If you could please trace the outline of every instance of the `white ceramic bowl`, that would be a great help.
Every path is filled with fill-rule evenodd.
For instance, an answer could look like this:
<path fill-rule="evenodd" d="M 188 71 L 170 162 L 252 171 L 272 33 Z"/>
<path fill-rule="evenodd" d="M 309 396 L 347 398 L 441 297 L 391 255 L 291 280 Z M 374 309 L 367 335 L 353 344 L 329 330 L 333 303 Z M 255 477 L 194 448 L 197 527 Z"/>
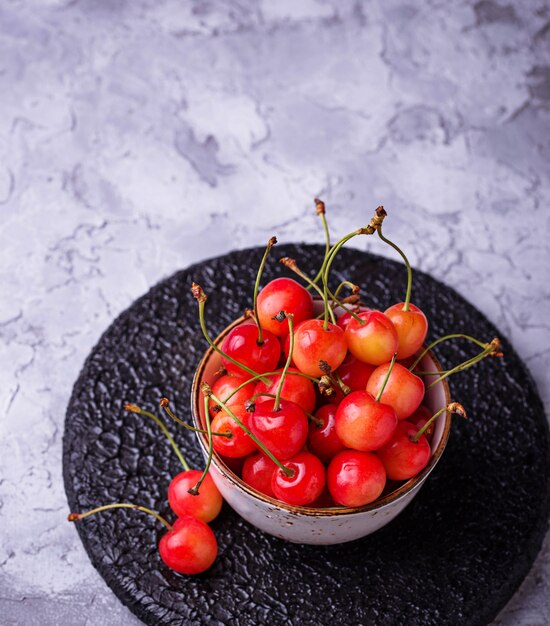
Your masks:
<path fill-rule="evenodd" d="M 334 544 L 348 542 L 373 533 L 396 517 L 414 498 L 441 457 L 449 437 L 451 416 L 445 411 L 436 421 L 431 445 L 432 455 L 428 465 L 415 477 L 369 505 L 356 508 L 334 508 L 318 509 L 289 505 L 262 494 L 249 486 L 228 468 L 214 451 L 210 472 L 215 483 L 228 504 L 246 520 L 263 531 L 290 542 L 310 544 Z M 210 347 L 200 362 L 193 381 L 191 397 L 193 419 L 196 427 L 205 428 L 204 402 L 200 387 L 201 382 L 213 383 L 221 366 L 221 356 Z M 451 401 L 447 383 L 443 380 L 427 392 L 424 402 L 433 414 Z M 442 368 L 431 353 L 424 357 L 420 365 L 423 371 L 436 371 Z M 240 318 L 226 328 L 214 341 L 219 346 L 231 329 L 244 322 L 244 318 Z M 208 456 L 208 441 L 204 435 L 198 434 L 199 443 L 204 457 Z M 426 384 L 435 377 L 426 377 Z"/>

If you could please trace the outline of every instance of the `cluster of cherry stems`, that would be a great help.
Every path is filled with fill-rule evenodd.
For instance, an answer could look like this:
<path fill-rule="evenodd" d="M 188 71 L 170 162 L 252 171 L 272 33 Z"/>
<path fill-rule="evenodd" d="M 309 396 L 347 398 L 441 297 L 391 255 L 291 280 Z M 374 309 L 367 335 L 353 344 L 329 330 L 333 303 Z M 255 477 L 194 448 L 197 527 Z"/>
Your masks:
<path fill-rule="evenodd" d="M 209 524 L 220 512 L 223 500 L 208 470 L 214 452 L 256 492 L 287 505 L 320 508 L 334 507 L 357 508 L 376 501 L 382 494 L 396 488 L 396 482 L 410 480 L 426 467 L 431 457 L 430 443 L 436 418 L 445 412 L 466 416 L 463 406 L 454 402 L 440 408 L 433 416 L 423 402 L 426 390 L 459 371 L 463 371 L 488 356 L 501 356 L 499 339 L 485 343 L 462 333 L 444 336 L 423 348 L 429 326 L 425 314 L 411 302 L 412 270 L 404 253 L 381 233 L 386 212 L 380 206 L 368 225 L 350 233 L 331 246 L 323 201 L 315 199 L 317 214 L 321 217 L 326 235 L 325 257 L 316 278 L 310 279 L 298 266 L 295 260 L 284 256 L 280 261 L 303 280 L 306 287 L 289 278 L 276 278 L 259 291 L 263 269 L 276 238 L 270 239 L 258 271 L 253 296 L 253 309 L 246 312 L 244 322 L 231 328 L 220 347 L 207 333 L 204 315 L 207 296 L 195 282 L 191 289 L 198 302 L 201 328 L 210 346 L 221 355 L 223 368 L 212 385 L 203 381 L 201 388 L 204 398 L 204 430 L 194 428 L 176 416 L 165 397 L 159 403 L 170 418 L 205 437 L 210 448 L 204 472 L 190 468 L 163 422 L 155 415 L 133 404 L 125 404 L 124 409 L 153 419 L 171 443 L 184 468 L 169 484 L 168 501 L 177 518 L 173 525 L 148 508 L 128 503 L 109 504 L 83 513 L 70 513 L 70 522 L 113 508 L 133 508 L 154 515 L 168 530 L 159 543 L 159 555 L 169 567 L 182 574 L 197 574 L 209 568 L 217 557 L 217 542 Z M 354 236 L 376 234 L 402 256 L 408 272 L 406 299 L 381 312 L 367 307 L 360 301 L 359 287 L 346 280 L 333 291 L 329 287 L 330 268 L 341 247 Z M 441 341 L 458 338 L 469 340 L 481 348 L 480 353 L 446 371 L 419 371 L 424 356 Z M 314 316 L 314 290 L 323 304 L 323 312 Z M 343 289 L 351 290 L 351 295 L 341 297 Z"/>

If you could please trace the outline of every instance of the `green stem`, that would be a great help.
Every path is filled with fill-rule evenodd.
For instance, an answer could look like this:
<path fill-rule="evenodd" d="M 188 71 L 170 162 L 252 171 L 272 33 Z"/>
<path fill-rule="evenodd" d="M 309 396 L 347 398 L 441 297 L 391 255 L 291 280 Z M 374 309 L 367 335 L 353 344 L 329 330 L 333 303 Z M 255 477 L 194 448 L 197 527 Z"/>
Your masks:
<path fill-rule="evenodd" d="M 440 343 L 449 339 L 462 338 L 470 341 L 483 348 L 485 348 L 486 344 L 468 335 L 462 334 L 450 334 L 441 337 L 428 345 L 416 359 L 413 364 L 409 367 L 409 371 L 413 371 L 427 353 Z"/>
<path fill-rule="evenodd" d="M 160 405 L 171 419 L 172 419 L 189 430 L 195 432 L 203 434 L 208 434 L 205 430 L 194 427 L 177 417 L 173 412 L 169 406 L 167 398 L 163 398 L 160 403 Z M 213 436 L 218 436 L 230 438 L 230 433 L 213 432 Z"/>
<path fill-rule="evenodd" d="M 98 507 L 83 513 L 70 513 L 68 517 L 68 521 L 75 522 L 97 513 L 112 509 L 124 508 L 136 510 L 150 514 L 165 526 L 170 532 L 174 528 L 158 513 L 146 507 L 141 506 L 129 503 L 116 503 Z"/>
<path fill-rule="evenodd" d="M 231 410 L 228 406 L 216 397 L 210 390 L 209 393 L 211 398 L 225 410 L 226 412 L 253 441 L 287 476 L 293 476 L 294 472 L 293 470 L 284 466 L 269 450 L 243 423 Z"/>
<path fill-rule="evenodd" d="M 126 403 L 123 408 L 130 412 L 145 416 L 153 420 L 162 431 L 172 446 L 185 471 L 189 471 L 190 467 L 186 461 L 177 445 L 163 422 L 154 414 L 148 411 L 141 409 L 138 405 Z"/>
<path fill-rule="evenodd" d="M 193 496 L 199 495 L 199 490 L 202 483 L 205 479 L 208 473 L 211 464 L 213 453 L 213 441 L 209 410 L 209 398 L 204 395 L 204 409 L 206 425 L 207 426 L 208 442 L 209 449 L 206 464 L 202 474 L 200 478 L 194 486 L 187 491 Z"/>
<path fill-rule="evenodd" d="M 277 238 L 273 237 L 268 241 L 268 243 L 258 270 L 255 283 L 253 297 L 254 316 L 258 329 L 258 338 L 257 342 L 260 347 L 263 343 L 263 332 L 258 313 L 257 299 L 261 277 L 270 251 L 277 242 Z"/>
<path fill-rule="evenodd" d="M 383 393 L 389 379 L 395 362 L 397 354 L 394 354 L 391 361 L 389 366 L 388 371 L 385 377 L 381 388 L 376 398 L 376 402 L 380 402 L 381 397 Z"/>
<path fill-rule="evenodd" d="M 411 439 L 414 442 L 418 442 L 418 440 L 430 426 L 435 420 L 440 415 L 447 410 L 447 405 L 434 414 L 416 433 Z"/>
<path fill-rule="evenodd" d="M 444 380 L 453 374 L 458 372 L 463 371 L 471 367 L 479 362 L 493 352 L 493 346 L 489 346 L 475 356 L 447 371 L 432 382 L 428 385 L 426 389 L 430 389 L 435 385 Z"/>
<path fill-rule="evenodd" d="M 403 311 L 408 311 L 409 309 L 410 299 L 412 287 L 412 270 L 409 262 L 406 256 L 400 248 L 394 243 L 385 237 L 382 233 L 382 224 L 379 224 L 377 231 L 379 236 L 382 241 L 389 245 L 399 253 L 404 261 L 407 269 L 407 288 L 405 301 Z"/>
<path fill-rule="evenodd" d="M 324 202 L 316 198 L 315 202 L 317 213 L 321 218 L 324 230 L 325 236 L 325 255 L 323 261 L 323 265 L 329 252 L 331 247 L 330 242 L 330 235 L 326 218 L 325 213 L 325 207 Z M 322 275 L 322 268 L 320 268 L 312 283 L 317 284 Z M 311 289 L 313 285 L 309 284 L 305 289 Z"/>
<path fill-rule="evenodd" d="M 289 314 L 285 316 L 288 320 L 288 325 L 290 342 L 289 351 L 285 365 L 282 372 L 277 390 L 276 395 L 273 411 L 275 412 L 279 411 L 280 407 L 280 400 L 282 389 L 292 358 L 294 347 L 294 314 Z"/>

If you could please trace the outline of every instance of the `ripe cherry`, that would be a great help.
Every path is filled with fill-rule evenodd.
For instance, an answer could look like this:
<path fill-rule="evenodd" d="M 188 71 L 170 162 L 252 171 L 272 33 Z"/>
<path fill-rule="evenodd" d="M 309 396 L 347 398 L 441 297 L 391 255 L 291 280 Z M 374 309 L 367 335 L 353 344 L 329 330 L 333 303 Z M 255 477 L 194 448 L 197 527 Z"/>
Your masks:
<path fill-rule="evenodd" d="M 239 404 L 242 405 L 253 395 L 255 382 L 251 382 L 233 394 L 236 388 L 246 381 L 246 377 L 225 374 L 216 379 L 212 386 L 212 392 L 225 401 L 231 395 L 227 402 L 228 406 Z M 214 417 L 217 412 L 221 409 L 213 400 L 209 400 L 209 408 L 211 416 Z"/>
<path fill-rule="evenodd" d="M 420 405 L 424 396 L 425 389 L 423 380 L 398 363 L 395 363 L 392 371 L 388 378 L 380 400 L 394 408 L 399 420 L 405 419 L 411 415 Z M 374 371 L 369 379 L 367 386 L 367 391 L 374 395 L 378 395 L 387 376 L 390 366 L 389 362 L 380 366 Z"/>
<path fill-rule="evenodd" d="M 365 391 L 355 391 L 347 395 L 342 401 L 338 407 L 335 418 L 335 428 L 338 436 L 344 446 L 361 451 L 373 451 L 386 444 L 391 438 L 396 428 L 397 422 L 397 416 L 395 411 L 391 406 L 378 401 L 369 393 Z"/>
<path fill-rule="evenodd" d="M 189 575 L 199 574 L 209 569 L 216 559 L 218 551 L 217 541 L 213 532 L 207 524 L 200 520 L 191 516 L 185 516 L 177 519 L 170 530 L 160 540 L 158 549 L 162 559 L 167 566 L 179 573 Z"/>
<path fill-rule="evenodd" d="M 207 523 L 216 518 L 222 507 L 223 501 L 222 497 L 211 476 L 208 473 L 201 485 L 198 495 L 191 495 L 188 490 L 193 488 L 201 478 L 202 471 L 196 470 L 188 470 L 180 473 L 175 476 L 170 483 L 168 489 L 168 500 L 171 508 L 177 516 L 191 515 Z"/>
<path fill-rule="evenodd" d="M 254 411 L 249 418 L 249 429 L 266 447 L 277 459 L 284 460 L 295 456 L 302 448 L 307 440 L 308 428 L 308 419 L 303 409 L 293 402 L 281 399 L 277 411 L 275 405 L 275 400 L 271 399 L 256 402 Z"/>
<path fill-rule="evenodd" d="M 325 330 L 323 320 L 310 319 L 306 321 L 297 328 L 294 335 L 293 361 L 299 370 L 311 376 L 321 376 L 325 373 L 320 366 L 320 361 L 326 361 L 331 371 L 336 370 L 344 360 L 347 352 L 347 347 L 344 332 L 336 324 L 328 323 Z"/>
<path fill-rule="evenodd" d="M 353 318 L 352 313 L 346 311 L 337 318 L 337 325 L 341 327 L 345 331 L 349 323 Z M 367 307 L 358 307 L 353 309 L 353 313 L 358 314 L 364 312 L 371 310 Z"/>
<path fill-rule="evenodd" d="M 280 337 L 285 336 L 288 332 L 288 321 L 279 322 L 274 318 L 279 312 L 284 310 L 287 314 L 293 314 L 295 325 L 313 316 L 313 300 L 311 294 L 302 286 L 292 279 L 284 277 L 271 280 L 260 292 L 257 299 L 258 318 L 263 328 Z"/>
<path fill-rule="evenodd" d="M 231 434 L 230 438 L 217 436 L 213 437 L 213 446 L 215 451 L 224 456 L 232 458 L 238 458 L 246 456 L 257 449 L 256 445 L 248 435 L 227 412 L 223 411 L 217 414 L 212 421 L 211 427 L 214 432 Z M 229 405 L 236 416 L 248 427 L 249 415 L 244 405 Z"/>
<path fill-rule="evenodd" d="M 353 450 L 346 450 L 341 452 L 332 459 L 327 471 L 327 483 L 330 494 L 336 503 L 348 507 L 357 507 L 366 505 L 376 500 L 383 491 L 386 480 L 386 473 L 383 465 L 379 458 L 372 453 Z"/>
<path fill-rule="evenodd" d="M 215 561 L 218 551 L 217 542 L 213 532 L 206 523 L 190 515 L 186 515 L 177 519 L 172 526 L 159 514 L 148 508 L 129 503 L 115 503 L 98 507 L 84 513 L 69 513 L 68 521 L 75 522 L 97 513 L 113 509 L 131 509 L 144 512 L 154 517 L 164 525 L 168 531 L 161 539 L 158 547 L 160 556 L 166 565 L 177 572 L 189 575 L 198 574 L 208 569 Z"/>
<path fill-rule="evenodd" d="M 360 390 L 364 390 L 366 387 L 370 376 L 376 368 L 376 366 L 365 363 L 359 360 L 350 353 L 348 353 L 345 359 L 339 367 L 337 373 L 344 384 L 353 391 Z"/>
<path fill-rule="evenodd" d="M 316 397 L 315 388 L 312 382 L 306 378 L 295 368 L 289 368 L 283 383 L 281 393 L 282 398 L 293 402 L 299 405 L 305 412 L 309 413 L 313 412 L 316 402 Z M 282 369 L 279 374 L 268 376 L 269 384 L 267 384 L 262 381 L 258 382 L 253 394 L 262 400 L 261 394 L 276 394 L 282 374 Z"/>
<path fill-rule="evenodd" d="M 391 320 L 395 327 L 398 337 L 397 359 L 401 360 L 414 355 L 422 346 L 426 337 L 428 329 L 428 323 L 425 315 L 419 308 L 412 304 L 408 304 L 408 309 L 405 309 L 405 303 L 398 303 L 390 307 L 385 311 L 385 315 Z"/>
<path fill-rule="evenodd" d="M 286 461 L 284 465 L 293 472 L 292 476 L 288 476 L 277 468 L 274 472 L 272 478 L 272 487 L 275 497 L 284 502 L 297 506 L 302 506 L 310 504 L 316 500 L 321 494 L 325 485 L 325 468 L 319 459 L 309 452 L 300 452 L 292 458 Z"/>
<path fill-rule="evenodd" d="M 322 421 L 322 425 L 312 421 L 309 425 L 309 431 L 307 443 L 309 450 L 317 456 L 322 462 L 327 463 L 338 453 L 345 449 L 336 432 L 335 425 L 335 417 L 337 410 L 337 406 L 333 404 L 328 404 L 319 408 L 315 414 L 315 418 Z"/>
<path fill-rule="evenodd" d="M 279 341 L 273 333 L 263 330 L 263 344 L 258 344 L 258 329 L 254 324 L 243 323 L 231 330 L 225 338 L 221 348 L 222 352 L 242 365 L 259 374 L 274 370 L 278 364 L 281 350 Z M 222 356 L 222 362 L 228 373 L 242 377 L 246 374 L 246 370 L 226 358 L 226 356 Z"/>
<path fill-rule="evenodd" d="M 416 410 L 411 416 L 407 418 L 407 421 L 415 425 L 417 429 L 422 428 L 430 419 L 432 415 L 429 409 L 424 405 L 420 405 Z M 425 436 L 430 442 L 433 435 L 435 426 L 432 422 L 428 427 L 424 433 Z"/>
<path fill-rule="evenodd" d="M 274 497 L 273 491 L 271 485 L 271 481 L 276 465 L 271 459 L 261 452 L 258 452 L 247 457 L 244 462 L 242 470 L 242 479 L 246 484 L 267 496 Z"/>
<path fill-rule="evenodd" d="M 379 311 L 368 311 L 357 314 L 361 321 L 361 323 L 354 318 L 350 320 L 346 328 L 345 334 L 350 352 L 359 360 L 374 365 L 379 365 L 390 360 L 398 347 L 398 338 L 396 329 L 390 319 Z"/>
<path fill-rule="evenodd" d="M 398 425 L 394 435 L 388 444 L 377 451 L 377 455 L 383 463 L 388 477 L 393 480 L 407 480 L 415 476 L 427 465 L 431 455 L 431 450 L 429 442 L 422 434 L 416 442 L 413 438 L 418 431 L 418 427 L 404 419 Z"/>

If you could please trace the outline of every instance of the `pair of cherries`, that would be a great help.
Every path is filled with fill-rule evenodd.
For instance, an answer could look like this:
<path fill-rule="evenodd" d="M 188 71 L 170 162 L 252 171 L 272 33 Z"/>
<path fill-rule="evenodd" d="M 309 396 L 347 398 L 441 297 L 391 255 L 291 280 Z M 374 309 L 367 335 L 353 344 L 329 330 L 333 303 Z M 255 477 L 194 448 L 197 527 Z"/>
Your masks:
<path fill-rule="evenodd" d="M 100 512 L 123 508 L 137 510 L 151 515 L 164 525 L 168 531 L 161 537 L 158 548 L 160 557 L 167 566 L 179 573 L 189 575 L 199 574 L 210 568 L 217 556 L 218 548 L 216 537 L 208 524 L 216 518 L 221 511 L 223 500 L 221 495 L 210 475 L 195 469 L 191 469 L 164 425 L 158 417 L 134 404 L 124 404 L 125 410 L 149 417 L 155 421 L 170 441 L 183 467 L 183 471 L 177 474 L 171 481 L 168 488 L 168 501 L 172 510 L 177 517 L 172 525 L 158 513 L 148 508 L 131 503 L 117 503 L 101 506 L 84 513 L 70 513 L 67 520 L 75 522 Z M 161 399 L 161 405 L 171 414 L 167 399 Z M 201 490 L 196 489 L 198 483 Z"/>

